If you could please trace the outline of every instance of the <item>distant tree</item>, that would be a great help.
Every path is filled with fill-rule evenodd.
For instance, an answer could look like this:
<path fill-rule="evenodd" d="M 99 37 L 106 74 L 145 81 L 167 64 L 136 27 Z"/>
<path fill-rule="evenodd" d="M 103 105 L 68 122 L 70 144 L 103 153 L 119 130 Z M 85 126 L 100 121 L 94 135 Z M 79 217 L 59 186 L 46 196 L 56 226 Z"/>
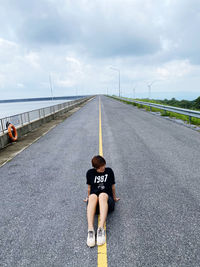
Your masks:
<path fill-rule="evenodd" d="M 149 100 L 148 98 L 146 99 L 142 99 L 145 100 L 147 102 L 152 102 L 168 105 L 184 108 L 189 109 L 199 109 L 200 111 L 200 95 L 198 98 L 192 101 L 186 100 L 184 100 L 184 99 L 180 101 L 175 98 L 173 98 L 170 100 L 166 99 L 166 98 L 163 100 L 155 99 L 157 100 Z"/>
<path fill-rule="evenodd" d="M 179 101 L 174 98 L 173 98 L 170 100 L 169 101 L 168 103 L 170 104 L 168 105 L 179 106 Z"/>
<path fill-rule="evenodd" d="M 194 108 L 199 109 L 200 109 L 200 95 L 198 98 L 194 100 Z"/>
<path fill-rule="evenodd" d="M 187 100 L 181 100 L 179 104 L 181 108 L 191 109 L 192 107 L 192 102 Z"/>

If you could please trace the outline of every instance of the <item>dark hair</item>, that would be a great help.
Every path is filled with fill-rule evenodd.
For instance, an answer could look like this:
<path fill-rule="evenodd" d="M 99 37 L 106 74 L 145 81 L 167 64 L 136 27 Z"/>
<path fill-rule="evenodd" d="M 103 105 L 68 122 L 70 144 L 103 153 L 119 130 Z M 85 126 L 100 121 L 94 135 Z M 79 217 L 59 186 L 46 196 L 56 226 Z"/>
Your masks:
<path fill-rule="evenodd" d="M 98 155 L 93 157 L 91 163 L 92 161 L 92 166 L 96 169 L 100 168 L 102 166 L 106 165 L 106 161 L 105 160 L 102 156 Z"/>

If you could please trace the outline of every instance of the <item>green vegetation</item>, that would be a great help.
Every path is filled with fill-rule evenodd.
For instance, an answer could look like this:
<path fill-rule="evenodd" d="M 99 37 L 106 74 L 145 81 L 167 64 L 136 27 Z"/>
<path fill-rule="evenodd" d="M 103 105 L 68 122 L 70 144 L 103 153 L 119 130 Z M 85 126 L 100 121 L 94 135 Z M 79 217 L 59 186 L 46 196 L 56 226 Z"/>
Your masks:
<path fill-rule="evenodd" d="M 159 109 L 160 108 L 151 107 L 140 104 L 130 102 L 128 97 L 123 99 L 120 99 L 120 101 L 125 103 L 130 104 L 139 108 L 143 108 L 147 110 L 148 111 L 156 112 L 160 112 L 161 116 L 168 116 L 168 117 L 180 119 L 188 123 L 190 123 L 194 125 L 200 125 L 200 119 L 192 117 L 190 121 L 189 120 L 189 116 L 184 115 Z M 174 106 L 178 107 L 191 109 L 200 110 L 200 97 L 197 98 L 197 99 L 193 101 L 183 100 L 179 101 L 174 98 L 173 98 L 170 100 L 164 99 L 166 100 L 158 100 L 140 99 L 134 99 L 136 100 L 146 102 L 154 103 L 158 104 Z"/>
<path fill-rule="evenodd" d="M 146 98 L 148 99 L 134 99 L 140 101 L 153 103 L 172 106 L 183 108 L 196 110 L 200 110 L 200 95 L 198 98 L 192 101 L 186 100 L 180 100 L 180 101 L 174 98 L 170 99 L 171 100 L 166 99 L 162 100 L 153 100 Z"/>

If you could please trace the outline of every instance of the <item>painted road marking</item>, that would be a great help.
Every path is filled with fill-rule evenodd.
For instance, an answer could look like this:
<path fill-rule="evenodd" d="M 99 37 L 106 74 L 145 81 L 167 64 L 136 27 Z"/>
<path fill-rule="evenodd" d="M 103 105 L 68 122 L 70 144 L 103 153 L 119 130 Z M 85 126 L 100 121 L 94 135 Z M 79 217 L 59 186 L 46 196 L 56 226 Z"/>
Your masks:
<path fill-rule="evenodd" d="M 107 242 L 105 242 L 105 244 L 101 246 L 98 246 L 98 251 L 97 266 L 100 267 L 107 267 Z M 102 139 L 102 132 L 101 115 L 101 105 L 100 96 L 99 99 L 99 155 L 103 156 L 103 152 Z M 100 216 L 98 216 L 98 225 L 100 221 Z M 106 230 L 106 222 L 104 226 L 105 232 Z"/>
<path fill-rule="evenodd" d="M 47 134 L 47 133 L 61 123 L 57 123 L 59 124 L 54 125 L 48 129 L 48 130 L 38 137 L 24 147 L 20 150 L 15 153 L 12 154 L 6 161 L 1 164 L 0 163 L 0 168 L 4 166 L 4 165 L 10 161 L 19 154 L 34 143 L 38 140 L 43 136 Z M 88 102 L 94 99 L 94 97 L 91 99 L 87 100 L 87 102 Z M 79 107 L 75 108 L 76 110 L 77 111 L 81 108 Z M 68 111 L 71 112 L 71 111 L 72 110 Z M 73 111 L 72 115 L 74 113 Z"/>

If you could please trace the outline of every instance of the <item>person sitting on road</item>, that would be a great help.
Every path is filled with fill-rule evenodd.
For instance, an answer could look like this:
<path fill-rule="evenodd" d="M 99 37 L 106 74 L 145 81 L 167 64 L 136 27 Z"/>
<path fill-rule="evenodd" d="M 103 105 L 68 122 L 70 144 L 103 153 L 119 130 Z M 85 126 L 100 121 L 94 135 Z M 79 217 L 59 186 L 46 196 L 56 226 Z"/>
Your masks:
<path fill-rule="evenodd" d="M 93 168 L 88 170 L 86 176 L 86 182 L 88 185 L 88 197 L 83 201 L 87 202 L 87 213 L 88 227 L 87 246 L 91 247 L 95 246 L 95 241 L 94 220 L 95 212 L 98 214 L 100 210 L 100 219 L 99 226 L 97 230 L 97 245 L 102 245 L 106 242 L 104 226 L 107 217 L 107 213 L 113 211 L 115 204 L 115 202 L 121 199 L 116 197 L 115 188 L 115 178 L 113 170 L 110 168 L 106 167 L 106 161 L 102 156 L 98 155 L 92 158 L 92 164 Z"/>

